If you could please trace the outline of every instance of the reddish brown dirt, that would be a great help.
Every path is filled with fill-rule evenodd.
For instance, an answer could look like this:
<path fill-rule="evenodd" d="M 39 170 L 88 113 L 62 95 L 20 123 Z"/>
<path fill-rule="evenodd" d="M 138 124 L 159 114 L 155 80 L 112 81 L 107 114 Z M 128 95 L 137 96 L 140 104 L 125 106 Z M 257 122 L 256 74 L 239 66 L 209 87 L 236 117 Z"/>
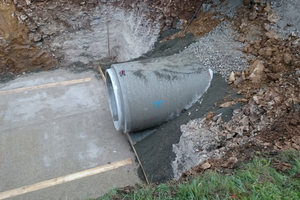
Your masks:
<path fill-rule="evenodd" d="M 12 2 L 8 1 L 8 4 L 0 3 L 0 20 L 1 24 L 0 29 L 0 37 L 3 39 L 0 42 L 0 75 L 10 72 L 15 74 L 27 71 L 31 71 L 37 69 L 41 69 L 46 70 L 51 68 L 55 66 L 56 62 L 52 57 L 28 40 L 28 30 L 24 23 L 20 23 L 15 15 L 16 9 Z"/>
<path fill-rule="evenodd" d="M 48 70 L 56 66 L 57 61 L 50 57 L 48 53 L 44 52 L 38 47 L 35 45 L 25 41 L 19 41 L 16 39 L 10 43 L 10 45 L 1 48 L 0 51 L 4 53 L 0 55 L 0 74 L 6 74 L 7 72 L 11 72 L 15 74 L 26 72 L 38 69 L 43 70 Z"/>

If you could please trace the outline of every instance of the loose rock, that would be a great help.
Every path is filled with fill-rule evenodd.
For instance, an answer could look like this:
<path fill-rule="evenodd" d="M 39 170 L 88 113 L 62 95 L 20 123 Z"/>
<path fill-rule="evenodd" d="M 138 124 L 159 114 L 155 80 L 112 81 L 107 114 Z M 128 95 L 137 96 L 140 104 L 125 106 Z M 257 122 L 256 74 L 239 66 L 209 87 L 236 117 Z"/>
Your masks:
<path fill-rule="evenodd" d="M 228 84 L 230 84 L 234 82 L 235 80 L 235 76 L 234 72 L 231 72 L 229 77 Z"/>
<path fill-rule="evenodd" d="M 252 82 L 257 83 L 259 83 L 264 79 L 265 75 L 264 71 L 265 67 L 264 66 L 263 61 L 259 60 L 256 60 L 253 64 L 249 66 L 250 74 L 249 78 Z"/>

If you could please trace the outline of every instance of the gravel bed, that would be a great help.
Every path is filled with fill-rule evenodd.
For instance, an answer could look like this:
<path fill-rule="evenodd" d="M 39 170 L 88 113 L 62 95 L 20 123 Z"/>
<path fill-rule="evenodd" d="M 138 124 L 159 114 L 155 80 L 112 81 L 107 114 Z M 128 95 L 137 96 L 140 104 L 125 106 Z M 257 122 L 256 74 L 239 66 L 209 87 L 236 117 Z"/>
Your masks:
<path fill-rule="evenodd" d="M 248 67 L 247 56 L 241 51 L 243 47 L 243 43 L 234 40 L 234 36 L 233 35 L 234 31 L 232 30 L 230 22 L 223 21 L 213 30 L 209 33 L 204 36 L 205 37 L 200 38 L 198 42 L 192 44 L 185 49 L 182 53 L 194 53 L 199 60 L 208 68 L 212 69 L 214 73 L 218 73 L 222 75 L 227 81 L 229 75 L 231 71 L 242 71 Z"/>

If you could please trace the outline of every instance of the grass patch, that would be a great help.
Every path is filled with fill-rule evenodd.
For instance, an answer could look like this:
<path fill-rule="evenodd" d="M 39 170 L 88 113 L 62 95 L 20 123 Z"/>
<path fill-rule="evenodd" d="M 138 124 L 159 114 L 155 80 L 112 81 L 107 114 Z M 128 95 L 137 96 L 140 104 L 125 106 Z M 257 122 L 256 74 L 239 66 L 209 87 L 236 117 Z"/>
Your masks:
<path fill-rule="evenodd" d="M 193 200 L 216 199 L 278 199 L 300 199 L 300 153 L 295 151 L 290 151 L 279 154 L 273 158 L 266 154 L 255 157 L 251 162 L 244 164 L 230 174 L 224 174 L 214 171 L 208 171 L 202 174 L 198 177 L 191 177 L 184 182 L 178 182 L 172 181 L 164 184 L 156 185 L 138 185 L 134 187 L 118 189 L 115 189 L 102 197 L 98 198 L 98 200 L 107 199 L 134 199 L 138 200 L 153 199 L 189 199 Z M 276 169 L 276 161 L 291 166 L 286 171 L 280 171 Z"/>

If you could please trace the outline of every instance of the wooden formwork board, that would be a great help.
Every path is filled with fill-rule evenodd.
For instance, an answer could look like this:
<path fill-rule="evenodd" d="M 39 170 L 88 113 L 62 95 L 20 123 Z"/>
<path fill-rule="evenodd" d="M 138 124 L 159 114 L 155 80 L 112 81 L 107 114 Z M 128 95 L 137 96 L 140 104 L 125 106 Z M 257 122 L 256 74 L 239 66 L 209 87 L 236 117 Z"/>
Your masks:
<path fill-rule="evenodd" d="M 87 177 L 105 172 L 119 168 L 127 165 L 131 165 L 132 164 L 132 160 L 133 159 L 130 158 L 123 160 L 104 165 L 90 169 L 86 170 L 60 177 L 41 182 L 26 186 L 3 192 L 0 193 L 0 200 L 20 195 L 46 188 L 64 183 Z"/>

